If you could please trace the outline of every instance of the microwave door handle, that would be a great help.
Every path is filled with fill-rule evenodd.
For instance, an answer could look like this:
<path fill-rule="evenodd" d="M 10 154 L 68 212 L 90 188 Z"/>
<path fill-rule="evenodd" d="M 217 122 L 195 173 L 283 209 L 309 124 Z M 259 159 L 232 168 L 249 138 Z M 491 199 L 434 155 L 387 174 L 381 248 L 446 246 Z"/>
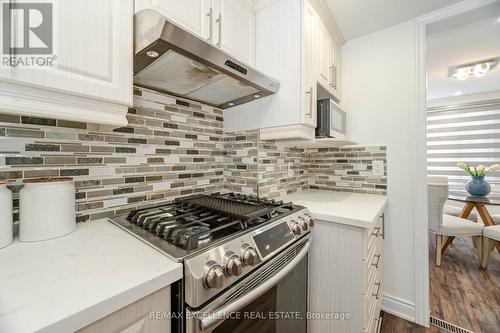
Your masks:
<path fill-rule="evenodd" d="M 295 258 L 281 270 L 265 282 L 253 290 L 232 302 L 225 305 L 213 311 L 209 314 L 203 314 L 200 321 L 201 329 L 204 330 L 208 329 L 229 316 L 229 313 L 237 311 L 249 304 L 266 292 L 293 270 L 307 254 L 309 250 L 311 242 L 310 238 L 303 248 Z"/>

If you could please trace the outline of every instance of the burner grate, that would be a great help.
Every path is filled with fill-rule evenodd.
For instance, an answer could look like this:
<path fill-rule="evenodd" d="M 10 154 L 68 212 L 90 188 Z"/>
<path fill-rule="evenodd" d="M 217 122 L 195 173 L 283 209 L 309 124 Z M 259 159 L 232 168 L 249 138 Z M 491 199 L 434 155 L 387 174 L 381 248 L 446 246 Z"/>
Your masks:
<path fill-rule="evenodd" d="M 264 215 L 271 212 L 274 209 L 264 204 L 244 202 L 213 196 L 200 196 L 198 197 L 187 198 L 181 201 L 187 202 L 195 206 L 202 207 L 221 214 L 227 215 L 242 221 L 247 221 Z"/>

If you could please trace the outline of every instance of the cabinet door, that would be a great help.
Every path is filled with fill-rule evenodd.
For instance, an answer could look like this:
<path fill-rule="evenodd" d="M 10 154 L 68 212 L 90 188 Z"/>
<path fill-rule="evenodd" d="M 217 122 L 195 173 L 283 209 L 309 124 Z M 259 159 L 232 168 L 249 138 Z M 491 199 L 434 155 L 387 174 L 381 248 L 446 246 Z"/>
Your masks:
<path fill-rule="evenodd" d="M 316 126 L 316 115 L 317 97 L 318 63 L 317 50 L 319 41 L 318 38 L 318 17 L 311 3 L 305 0 L 304 7 L 304 66 L 302 83 L 303 89 L 303 122 L 314 127 Z"/>
<path fill-rule="evenodd" d="M 213 42 L 243 62 L 253 65 L 255 62 L 255 16 L 252 1 L 244 0 L 213 0 L 214 23 Z"/>
<path fill-rule="evenodd" d="M 55 91 L 88 97 L 105 101 L 128 105 L 132 105 L 133 29 L 133 0 L 111 0 L 107 1 L 95 0 L 54 0 L 53 5 L 53 56 L 55 60 L 52 66 L 12 67 L 3 66 L 0 70 L 0 80 L 5 79 L 12 82 Z M 14 34 L 22 34 L 21 30 L 14 30 Z"/>
<path fill-rule="evenodd" d="M 171 320 L 165 317 L 152 318 L 150 313 L 168 314 L 171 307 L 170 300 L 170 287 L 166 287 L 131 304 L 81 329 L 76 333 L 99 333 L 104 332 L 127 333 L 155 333 L 159 332 L 166 333 L 170 333 L 171 329 Z"/>
<path fill-rule="evenodd" d="M 175 24 L 180 26 L 201 37 L 207 38 L 209 31 L 208 6 L 209 0 L 135 0 L 135 12 L 145 8 L 151 8 L 160 12 Z"/>
<path fill-rule="evenodd" d="M 331 41 L 330 34 L 327 28 L 319 18 L 317 20 L 317 37 L 318 43 L 317 48 L 317 52 L 316 56 L 318 60 L 318 82 L 323 85 L 323 88 L 330 89 L 331 77 L 331 73 L 330 69 L 331 65 L 330 60 L 330 47 Z"/>
<path fill-rule="evenodd" d="M 341 83 L 340 79 L 341 73 L 341 50 L 340 45 L 332 36 L 330 44 L 330 68 L 329 66 L 330 72 L 330 90 L 333 95 L 339 100 L 341 99 Z"/>

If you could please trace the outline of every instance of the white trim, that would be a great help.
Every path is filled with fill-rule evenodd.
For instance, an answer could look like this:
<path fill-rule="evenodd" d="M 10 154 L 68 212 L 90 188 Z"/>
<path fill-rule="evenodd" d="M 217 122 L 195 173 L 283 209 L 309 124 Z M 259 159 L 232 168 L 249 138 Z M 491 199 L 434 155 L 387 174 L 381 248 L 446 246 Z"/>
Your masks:
<path fill-rule="evenodd" d="M 428 99 L 427 104 L 428 108 L 443 107 L 454 105 L 460 105 L 465 104 L 482 102 L 500 100 L 500 91 L 494 91 L 496 92 L 491 92 L 472 94 L 437 99 L 429 100 Z"/>
<path fill-rule="evenodd" d="M 382 307 L 381 308 L 383 311 L 405 319 L 409 321 L 415 322 L 416 317 L 415 312 L 416 314 L 416 307 L 414 303 L 408 301 L 398 297 L 389 294 L 383 293 Z"/>
<path fill-rule="evenodd" d="M 33 87 L 12 82 L 0 81 L 0 112 L 7 113 L 61 119 L 101 124 L 106 125 L 112 125 L 118 127 L 127 125 L 128 122 L 126 116 L 128 109 L 126 105 L 98 100 L 88 98 L 54 91 L 46 89 Z"/>
<path fill-rule="evenodd" d="M 428 216 L 427 179 L 427 125 L 426 86 L 426 41 L 425 24 L 417 19 L 416 26 L 416 85 L 417 89 L 416 96 L 416 113 L 414 117 L 415 130 L 414 137 L 416 137 L 414 151 L 416 164 L 415 162 L 413 177 L 414 185 L 414 246 L 415 280 L 414 290 L 415 296 L 415 309 L 414 314 L 415 322 L 424 326 L 429 327 L 430 306 L 429 299 L 429 269 Z"/>
<path fill-rule="evenodd" d="M 297 139 L 312 140 L 315 136 L 315 128 L 307 124 L 295 124 L 293 125 L 289 125 L 276 127 L 264 128 L 259 130 L 261 140 L 274 140 Z"/>
<path fill-rule="evenodd" d="M 426 65 L 425 61 L 426 31 L 426 25 L 493 3 L 498 0 L 466 0 L 456 4 L 427 14 L 416 19 L 416 76 L 417 84 L 416 101 L 417 109 L 414 118 L 416 139 L 414 149 L 417 164 L 413 167 L 414 189 L 414 227 L 415 293 L 414 314 L 410 314 L 412 304 L 388 295 L 384 295 L 384 310 L 391 313 L 399 312 L 398 316 L 405 317 L 410 320 L 413 318 L 416 323 L 428 327 L 430 314 L 429 292 L 428 228 L 427 205 L 427 180 L 426 159 L 427 155 L 426 130 L 426 116 L 427 112 L 426 97 Z"/>

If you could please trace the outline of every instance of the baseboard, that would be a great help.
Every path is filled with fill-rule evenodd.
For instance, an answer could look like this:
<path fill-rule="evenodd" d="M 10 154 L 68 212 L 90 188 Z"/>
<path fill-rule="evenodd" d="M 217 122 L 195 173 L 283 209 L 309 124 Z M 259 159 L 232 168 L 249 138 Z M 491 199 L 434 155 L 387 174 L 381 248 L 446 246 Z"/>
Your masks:
<path fill-rule="evenodd" d="M 414 303 L 392 295 L 384 293 L 383 297 L 382 306 L 383 311 L 394 315 L 412 322 L 415 322 L 416 318 L 416 308 Z"/>

